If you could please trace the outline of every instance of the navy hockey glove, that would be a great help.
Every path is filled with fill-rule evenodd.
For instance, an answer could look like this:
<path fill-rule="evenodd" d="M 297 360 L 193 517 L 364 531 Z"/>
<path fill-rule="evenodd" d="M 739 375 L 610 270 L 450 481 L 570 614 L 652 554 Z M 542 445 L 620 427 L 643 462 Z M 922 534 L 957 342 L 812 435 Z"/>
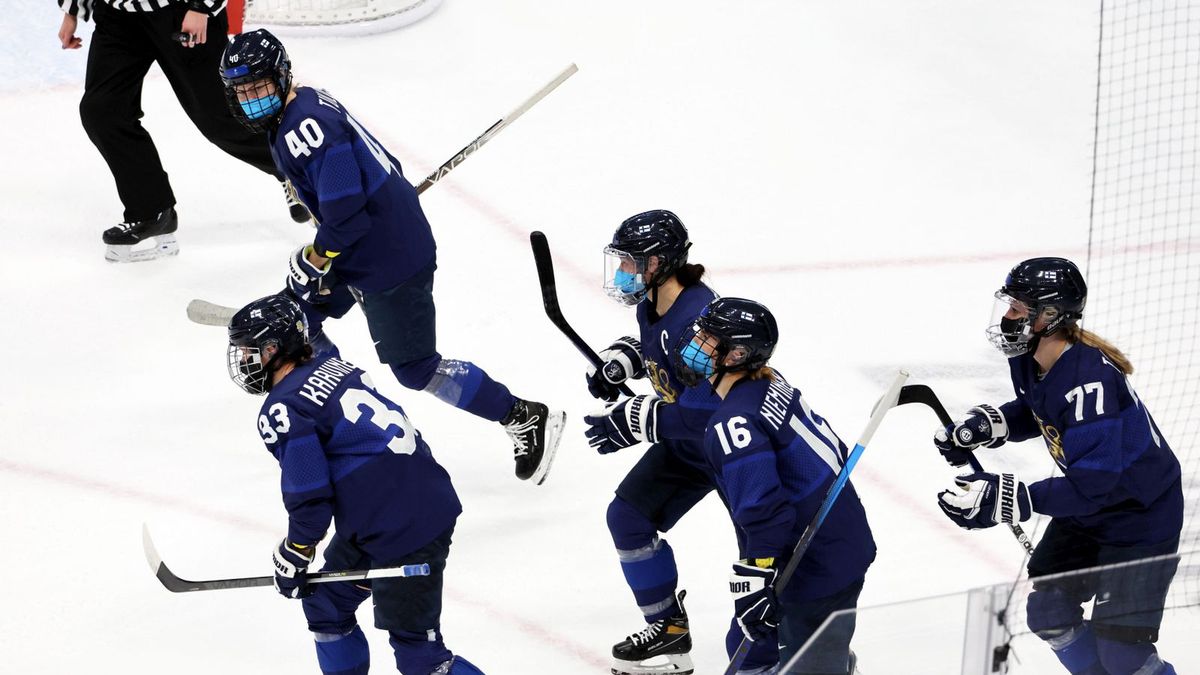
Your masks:
<path fill-rule="evenodd" d="M 733 596 L 738 624 L 748 640 L 755 641 L 760 638 L 770 637 L 778 625 L 777 610 L 777 601 L 773 587 L 777 574 L 773 566 L 773 559 L 763 560 L 768 566 L 761 567 L 749 561 L 742 560 L 733 564 L 733 572 L 730 578 L 730 591 Z"/>
<path fill-rule="evenodd" d="M 1029 519 L 1032 511 L 1028 489 L 1015 474 L 997 474 L 979 472 L 956 477 L 956 485 L 961 492 L 945 490 L 938 494 L 939 505 L 948 517 L 958 525 L 966 529 L 977 529 L 988 528 L 1000 523 L 1011 524 Z"/>
<path fill-rule="evenodd" d="M 644 442 L 654 442 L 658 440 L 656 428 L 657 416 L 657 408 L 662 403 L 658 397 L 647 395 L 639 395 L 616 403 L 599 413 L 584 417 L 584 422 L 589 426 L 585 432 L 590 446 L 601 454 L 606 454 Z"/>
<path fill-rule="evenodd" d="M 979 447 L 995 448 L 1003 444 L 1008 436 L 1007 425 L 1003 414 L 999 409 L 989 405 L 984 404 L 968 409 L 968 417 L 937 431 L 934 437 L 934 443 L 945 460 L 953 467 L 961 467 L 967 465 L 972 451 Z"/>
<path fill-rule="evenodd" d="M 288 289 L 299 298 L 314 304 L 322 301 L 324 297 L 330 294 L 330 290 L 325 282 L 325 276 L 329 271 L 332 264 L 328 263 L 322 268 L 317 268 L 308 259 L 308 255 L 314 247 L 310 244 L 302 246 L 293 252 L 289 260 L 287 283 Z"/>
<path fill-rule="evenodd" d="M 641 353 L 641 342 L 635 338 L 626 336 L 615 341 L 598 355 L 603 364 L 599 371 L 593 366 L 589 365 L 586 377 L 589 391 L 593 397 L 610 402 L 616 402 L 621 396 L 619 386 L 627 380 L 644 377 L 646 373 L 645 363 Z"/>
<path fill-rule="evenodd" d="M 308 565 L 313 561 L 315 554 L 315 546 L 300 546 L 288 541 L 285 537 L 273 551 L 274 577 L 274 585 L 277 591 L 282 595 L 289 598 L 302 598 L 311 595 L 313 591 L 308 586 L 306 577 Z"/>

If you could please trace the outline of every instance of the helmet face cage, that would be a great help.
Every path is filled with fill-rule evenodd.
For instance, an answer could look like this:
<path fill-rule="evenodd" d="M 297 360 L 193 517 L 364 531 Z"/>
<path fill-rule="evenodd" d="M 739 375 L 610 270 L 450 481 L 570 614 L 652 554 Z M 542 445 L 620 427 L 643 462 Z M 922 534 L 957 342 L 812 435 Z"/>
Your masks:
<path fill-rule="evenodd" d="M 248 393 L 259 395 L 269 392 L 273 383 L 272 373 L 277 369 L 271 365 L 277 362 L 303 358 L 309 352 L 307 319 L 294 299 L 279 295 L 258 299 L 239 310 L 230 321 L 227 355 L 227 370 L 233 382 Z"/>
<path fill-rule="evenodd" d="M 1036 347 L 1036 339 L 1051 333 L 1068 322 L 1073 322 L 1074 318 L 1071 312 L 1064 312 L 1057 304 L 1041 304 L 1024 300 L 1009 293 L 1003 288 L 996 292 L 991 320 L 986 331 L 989 341 L 1008 358 L 1024 354 Z M 1042 326 L 1037 328 L 1039 320 Z"/>
<path fill-rule="evenodd" d="M 714 375 L 720 370 L 724 370 L 718 364 L 722 361 L 727 350 L 723 349 L 722 339 L 705 331 L 697 321 L 692 325 L 692 330 L 682 333 L 670 356 L 675 375 L 685 387 L 692 387 Z"/>
<path fill-rule="evenodd" d="M 269 386 L 268 370 L 262 360 L 262 351 L 258 347 L 229 344 L 227 352 L 227 366 L 229 374 L 234 383 L 247 392 L 254 395 L 262 395 L 268 392 Z"/>
<path fill-rule="evenodd" d="M 626 306 L 635 305 L 646 297 L 649 290 L 644 277 L 647 266 L 647 259 L 617 249 L 609 245 L 604 251 L 605 272 L 603 289 L 609 297 Z"/>
<path fill-rule="evenodd" d="M 264 133 L 276 127 L 282 114 L 283 105 L 291 86 L 292 79 L 289 60 L 283 46 L 268 31 L 260 30 L 236 36 L 231 40 L 222 57 L 220 68 L 227 105 L 233 117 L 254 133 Z"/>

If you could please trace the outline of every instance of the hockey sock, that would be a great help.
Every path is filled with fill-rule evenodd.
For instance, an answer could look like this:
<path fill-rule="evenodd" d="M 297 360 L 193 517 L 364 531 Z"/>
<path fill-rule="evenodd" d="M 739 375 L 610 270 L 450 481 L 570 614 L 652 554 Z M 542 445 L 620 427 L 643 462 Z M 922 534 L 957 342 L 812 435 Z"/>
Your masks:
<path fill-rule="evenodd" d="M 420 368 L 424 363 L 393 365 L 392 369 L 399 381 L 410 388 L 420 388 L 449 404 L 483 418 L 498 422 L 504 418 L 516 402 L 515 398 L 504 385 L 495 381 L 482 369 L 471 362 L 440 358 L 425 384 L 414 381 L 413 368 Z"/>
<path fill-rule="evenodd" d="M 1123 642 L 1102 637 L 1096 639 L 1100 662 L 1107 673 L 1115 674 L 1152 675 L 1164 675 L 1175 672 L 1171 665 L 1161 661 L 1153 644 L 1148 642 L 1138 643 Z"/>
<path fill-rule="evenodd" d="M 1079 625 L 1054 636 L 1040 635 L 1050 646 L 1061 663 L 1072 675 L 1107 675 L 1107 671 L 1100 661 L 1096 638 L 1088 622 L 1084 622 Z"/>
<path fill-rule="evenodd" d="M 647 622 L 651 623 L 672 616 L 679 611 L 675 595 L 678 582 L 678 572 L 671 547 L 666 541 L 658 538 L 656 527 L 643 515 L 622 499 L 618 497 L 610 504 L 607 515 L 608 526 L 613 537 L 624 576 Z"/>
<path fill-rule="evenodd" d="M 436 630 L 418 632 L 391 630 L 389 641 L 394 651 L 397 669 L 404 675 L 427 675 L 433 672 L 437 667 L 453 658 L 453 654 L 444 646 L 440 632 Z"/>
<path fill-rule="evenodd" d="M 324 675 L 367 675 L 369 667 L 369 650 L 365 636 L 360 627 L 356 626 L 349 632 L 343 635 L 324 633 L 314 633 L 317 654 L 319 666 Z"/>

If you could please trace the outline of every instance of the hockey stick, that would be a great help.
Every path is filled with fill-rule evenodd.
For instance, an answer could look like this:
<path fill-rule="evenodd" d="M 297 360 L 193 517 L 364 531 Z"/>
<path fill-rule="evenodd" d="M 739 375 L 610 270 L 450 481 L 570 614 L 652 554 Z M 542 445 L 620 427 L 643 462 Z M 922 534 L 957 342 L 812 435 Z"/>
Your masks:
<path fill-rule="evenodd" d="M 475 139 L 423 180 L 415 189 L 419 195 L 437 182 L 500 132 L 561 84 L 578 70 L 577 66 L 572 63 L 545 86 L 508 114 L 495 122 Z"/>
<path fill-rule="evenodd" d="M 807 525 L 795 547 L 787 565 L 774 584 L 775 595 L 781 595 L 793 575 L 798 565 L 849 479 L 850 475 L 873 435 L 888 411 L 901 403 L 900 399 L 903 386 L 909 374 L 901 369 L 873 410 L 869 422 L 827 492 L 817 512 Z M 750 639 L 743 637 L 725 671 L 725 675 L 734 675 L 741 666 L 750 650 Z"/>
<path fill-rule="evenodd" d="M 927 406 L 932 409 L 943 426 L 948 427 L 955 423 L 933 390 L 927 385 L 908 385 L 901 394 L 901 403 L 919 403 Z M 1014 535 L 1024 548 L 1027 554 L 1032 554 L 1033 546 L 1029 537 L 1018 523 L 1010 523 L 1009 526 Z M 968 460 L 973 471 L 978 472 L 984 472 L 982 465 L 973 454 L 968 454 Z"/>
<path fill-rule="evenodd" d="M 578 71 L 576 64 L 572 63 L 550 82 L 505 116 L 498 120 L 415 187 L 417 193 L 421 194 L 436 183 L 533 106 Z M 187 317 L 196 324 L 226 327 L 237 309 L 194 298 L 187 306 Z"/>
<path fill-rule="evenodd" d="M 601 370 L 604 364 L 596 353 L 571 326 L 563 314 L 558 300 L 552 259 L 546 235 L 539 231 L 535 231 L 530 234 L 530 241 L 535 261 L 545 312 L 551 321 L 572 343 L 576 348 L 597 370 Z M 633 392 L 624 383 L 617 386 L 623 395 L 632 396 Z"/>
<path fill-rule="evenodd" d="M 158 579 L 167 590 L 176 593 L 253 587 L 272 586 L 274 582 L 273 576 L 194 581 L 183 579 L 175 575 L 163 562 L 153 543 L 147 526 L 143 524 L 143 543 L 147 560 Z M 417 564 L 361 570 L 347 570 L 308 573 L 307 578 L 308 583 L 324 583 L 394 577 L 427 576 L 431 573 L 428 563 Z"/>
<path fill-rule="evenodd" d="M 234 308 L 216 304 L 200 299 L 194 299 L 189 302 L 186 310 L 188 319 L 201 325 L 228 327 L 230 321 L 237 310 Z"/>

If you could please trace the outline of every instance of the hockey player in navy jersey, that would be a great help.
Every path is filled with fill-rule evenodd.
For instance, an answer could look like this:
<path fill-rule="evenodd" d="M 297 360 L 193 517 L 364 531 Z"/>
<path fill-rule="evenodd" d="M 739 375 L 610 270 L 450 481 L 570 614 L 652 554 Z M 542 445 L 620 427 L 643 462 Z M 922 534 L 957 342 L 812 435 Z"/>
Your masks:
<path fill-rule="evenodd" d="M 1014 474 L 974 473 L 957 478 L 957 488 L 938 495 L 943 512 L 967 530 L 1028 519 L 1034 511 L 1053 518 L 1027 564 L 1034 589 L 1026 604 L 1029 629 L 1046 641 L 1069 672 L 1078 675 L 1171 675 L 1175 668 L 1160 659 L 1155 646 L 1167 592 L 1174 573 L 1183 513 L 1180 464 L 1128 379 L 1133 365 L 1116 347 L 1079 326 L 1088 294 L 1082 274 L 1071 261 L 1061 258 L 1033 258 L 1014 266 L 996 297 L 996 311 L 988 335 L 993 344 L 1007 356 L 1016 398 L 998 407 L 983 404 L 969 410 L 966 418 L 936 433 L 934 443 L 953 466 L 965 466 L 972 450 L 1042 437 L 1062 475 L 1026 485 Z M 1039 581 L 1039 577 L 1154 557 L 1167 556 L 1147 564 L 1111 568 Z M 1095 598 L 1090 621 L 1083 620 L 1083 605 Z"/>
<path fill-rule="evenodd" d="M 280 464 L 282 493 L 289 523 L 287 534 L 273 552 L 276 590 L 288 598 L 300 598 L 315 644 L 320 669 L 327 675 L 360 675 L 368 672 L 369 654 L 366 639 L 355 618 L 355 610 L 369 597 L 373 599 L 376 628 L 388 631 L 398 670 L 406 675 L 483 675 L 477 668 L 445 647 L 440 631 L 442 580 L 453 529 L 462 508 L 447 473 L 434 459 L 430 449 L 399 406 L 378 393 L 365 372 L 342 360 L 334 348 L 314 358 L 302 309 L 293 299 L 280 295 L 261 298 L 240 309 L 229 325 L 228 369 L 232 380 L 250 394 L 267 394 L 256 423 L 265 445 Z M 336 531 L 324 553 L 325 569 L 354 569 L 428 563 L 430 575 L 308 585 L 305 576 L 332 521 Z"/>
<path fill-rule="evenodd" d="M 288 289 L 299 300 L 317 336 L 324 318 L 341 318 L 357 300 L 362 307 L 381 362 L 388 364 L 402 386 L 428 392 L 448 403 L 480 417 L 501 423 L 513 440 L 517 477 L 540 484 L 547 476 L 559 439 L 565 415 L 540 403 L 517 398 L 473 362 L 443 358 L 436 349 L 433 279 L 436 267 L 435 242 L 414 188 L 403 176 L 400 164 L 337 100 L 324 91 L 293 84 L 290 62 L 282 44 L 268 31 L 258 30 L 233 37 L 223 55 L 221 69 L 231 112 L 248 128 L 267 131 L 276 163 L 319 224 L 314 241 L 297 249 L 289 260 Z"/>
<path fill-rule="evenodd" d="M 789 673 L 844 674 L 855 670 L 849 645 L 854 629 L 854 620 L 835 622 L 824 632 L 820 646 L 792 665 L 788 663 L 833 611 L 854 608 L 877 549 L 863 507 L 852 484 L 847 483 L 800 562 L 790 584 L 777 597 L 773 586 L 779 570 L 785 568 L 807 524 L 812 520 L 848 454 L 848 448 L 784 377 L 767 364 L 779 340 L 777 323 L 767 308 L 756 302 L 737 298 L 720 298 L 709 303 L 672 349 L 677 372 L 685 385 L 707 381 L 722 401 L 705 428 L 704 448 L 730 506 L 736 526 L 745 539 L 741 559 L 733 563 L 730 584 L 738 623 L 747 640 L 770 641 L 777 626 L 779 659 Z M 731 656 L 737 646 L 737 639 L 728 644 Z"/>
<path fill-rule="evenodd" d="M 606 519 L 625 578 L 648 626 L 613 646 L 613 674 L 694 673 L 690 653 L 692 643 L 681 590 L 677 597 L 678 573 L 672 548 L 658 533 L 666 532 L 717 486 L 715 477 L 704 456 L 702 442 L 705 424 L 720 401 L 708 386 L 685 388 L 679 381 L 667 352 L 716 294 L 701 281 L 704 266 L 688 262 L 689 236 L 681 220 L 671 211 L 655 210 L 635 215 L 622 223 L 605 250 L 605 292 L 619 303 L 635 307 L 640 337 L 623 336 L 600 353 L 604 367 L 588 369 L 588 390 L 597 398 L 616 403 L 603 413 L 586 417 L 588 442 L 603 455 L 642 442 L 652 443 L 617 488 Z M 656 393 L 619 401 L 622 382 L 648 377 Z M 748 658 L 747 671 L 766 670 L 777 662 L 775 649 L 756 649 Z"/>

